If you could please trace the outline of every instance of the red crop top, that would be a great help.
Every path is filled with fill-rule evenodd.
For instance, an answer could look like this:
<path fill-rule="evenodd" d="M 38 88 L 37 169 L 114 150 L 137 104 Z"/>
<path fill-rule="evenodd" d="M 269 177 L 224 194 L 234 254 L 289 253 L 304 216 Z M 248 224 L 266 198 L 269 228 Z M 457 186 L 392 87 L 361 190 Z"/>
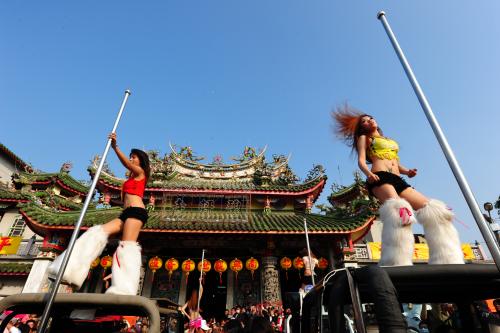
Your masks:
<path fill-rule="evenodd" d="M 122 192 L 125 193 L 129 194 L 136 195 L 142 198 L 144 195 L 144 193 L 146 185 L 146 178 L 144 178 L 140 180 L 135 180 L 134 178 L 130 178 L 124 182 L 122 188 Z"/>

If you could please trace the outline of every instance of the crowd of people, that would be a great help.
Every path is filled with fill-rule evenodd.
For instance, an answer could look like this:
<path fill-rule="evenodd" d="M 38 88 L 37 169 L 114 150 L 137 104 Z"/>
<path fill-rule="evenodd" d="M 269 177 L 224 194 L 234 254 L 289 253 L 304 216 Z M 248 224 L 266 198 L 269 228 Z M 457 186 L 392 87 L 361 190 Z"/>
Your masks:
<path fill-rule="evenodd" d="M 24 315 L 21 317 L 17 316 L 9 321 L 6 326 L 3 333 L 37 333 L 38 319 L 37 315 Z M 5 312 L 2 316 L 4 317 L 6 314 Z"/>
<path fill-rule="evenodd" d="M 249 306 L 236 306 L 225 311 L 224 317 L 218 320 L 215 318 L 211 318 L 206 321 L 206 325 L 201 326 L 201 331 L 205 332 L 220 333 L 226 332 L 233 333 L 256 332 L 267 332 L 271 333 L 278 332 L 290 332 L 289 324 L 292 315 L 289 308 L 285 309 L 281 306 L 266 306 L 260 304 Z"/>

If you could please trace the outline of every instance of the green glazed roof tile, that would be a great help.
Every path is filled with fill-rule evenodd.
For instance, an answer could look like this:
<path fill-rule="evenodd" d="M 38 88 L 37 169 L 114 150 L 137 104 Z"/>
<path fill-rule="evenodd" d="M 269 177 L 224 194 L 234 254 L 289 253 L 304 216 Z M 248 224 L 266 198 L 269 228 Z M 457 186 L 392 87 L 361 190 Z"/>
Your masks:
<path fill-rule="evenodd" d="M 33 264 L 31 263 L 20 263 L 2 262 L 4 263 L 0 263 L 0 274 L 4 273 L 5 274 L 29 274 Z"/>
<path fill-rule="evenodd" d="M 211 210 L 209 214 L 196 210 L 186 210 L 181 211 L 165 210 L 158 210 L 151 212 L 144 229 L 152 231 L 159 230 L 178 232 L 214 232 L 218 231 L 225 232 L 246 232 L 255 233 L 270 232 L 274 233 L 303 232 L 303 218 L 307 218 L 309 232 L 313 233 L 330 232 L 348 232 L 363 226 L 373 217 L 373 213 L 367 209 L 354 216 L 341 218 L 316 214 L 305 214 L 301 212 L 289 211 L 273 211 L 265 215 L 262 211 L 245 211 L 238 213 L 232 213 L 226 210 Z M 80 212 L 56 212 L 34 204 L 30 203 L 20 205 L 21 211 L 31 220 L 46 226 L 73 226 L 77 221 Z M 88 210 L 83 223 L 84 227 L 104 223 L 119 216 L 121 208 L 110 208 L 108 209 L 92 209 Z"/>

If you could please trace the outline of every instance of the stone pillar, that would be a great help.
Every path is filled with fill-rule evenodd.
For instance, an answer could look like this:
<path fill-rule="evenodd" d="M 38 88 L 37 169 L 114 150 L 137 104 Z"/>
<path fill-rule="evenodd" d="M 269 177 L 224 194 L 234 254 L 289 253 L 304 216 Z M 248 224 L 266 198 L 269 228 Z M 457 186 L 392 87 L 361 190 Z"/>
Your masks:
<path fill-rule="evenodd" d="M 262 298 L 264 304 L 269 303 L 274 304 L 281 303 L 281 293 L 279 279 L 279 272 L 277 266 L 277 257 L 267 256 L 262 258 L 262 273 L 261 277 L 262 293 L 263 297 Z"/>
<path fill-rule="evenodd" d="M 230 309 L 233 307 L 234 303 L 234 279 L 235 281 L 234 272 L 228 268 L 227 273 L 227 287 L 226 292 L 227 290 L 226 301 L 226 309 Z"/>
<path fill-rule="evenodd" d="M 140 275 L 139 284 L 138 288 L 137 295 L 143 295 L 142 292 L 144 286 L 146 281 L 145 282 L 146 268 L 145 270 L 147 258 L 146 256 L 142 256 L 140 271 Z M 146 296 L 149 297 L 151 296 Z"/>
<path fill-rule="evenodd" d="M 140 295 L 149 298 L 151 297 L 153 280 L 153 273 L 149 267 L 145 268 L 143 267 L 145 266 L 141 266 L 141 273 L 142 279 L 141 277 L 142 283 L 142 287 Z M 142 274 L 142 271 L 144 271 L 144 274 Z"/>
<path fill-rule="evenodd" d="M 37 257 L 34 262 L 27 279 L 22 291 L 22 293 L 33 293 L 48 292 L 52 283 L 48 278 L 48 274 L 47 269 L 55 257 L 55 253 L 51 251 L 43 251 L 43 250 L 38 253 Z M 67 285 L 60 284 L 58 292 L 61 293 L 72 293 L 73 291 L 71 287 Z"/>
<path fill-rule="evenodd" d="M 181 277 L 181 281 L 179 293 L 178 304 L 182 305 L 186 302 L 187 284 L 187 278 L 185 275 L 184 271 Z"/>

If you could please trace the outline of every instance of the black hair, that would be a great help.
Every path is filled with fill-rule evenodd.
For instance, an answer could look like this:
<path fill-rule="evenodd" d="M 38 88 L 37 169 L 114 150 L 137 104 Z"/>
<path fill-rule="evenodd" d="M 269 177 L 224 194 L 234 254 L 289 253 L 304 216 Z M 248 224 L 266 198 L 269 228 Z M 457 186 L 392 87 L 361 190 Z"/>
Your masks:
<path fill-rule="evenodd" d="M 144 171 L 145 172 L 146 182 L 149 180 L 150 176 L 150 165 L 149 158 L 146 152 L 143 151 L 139 149 L 131 149 L 130 156 L 135 155 L 139 158 L 141 167 Z"/>

